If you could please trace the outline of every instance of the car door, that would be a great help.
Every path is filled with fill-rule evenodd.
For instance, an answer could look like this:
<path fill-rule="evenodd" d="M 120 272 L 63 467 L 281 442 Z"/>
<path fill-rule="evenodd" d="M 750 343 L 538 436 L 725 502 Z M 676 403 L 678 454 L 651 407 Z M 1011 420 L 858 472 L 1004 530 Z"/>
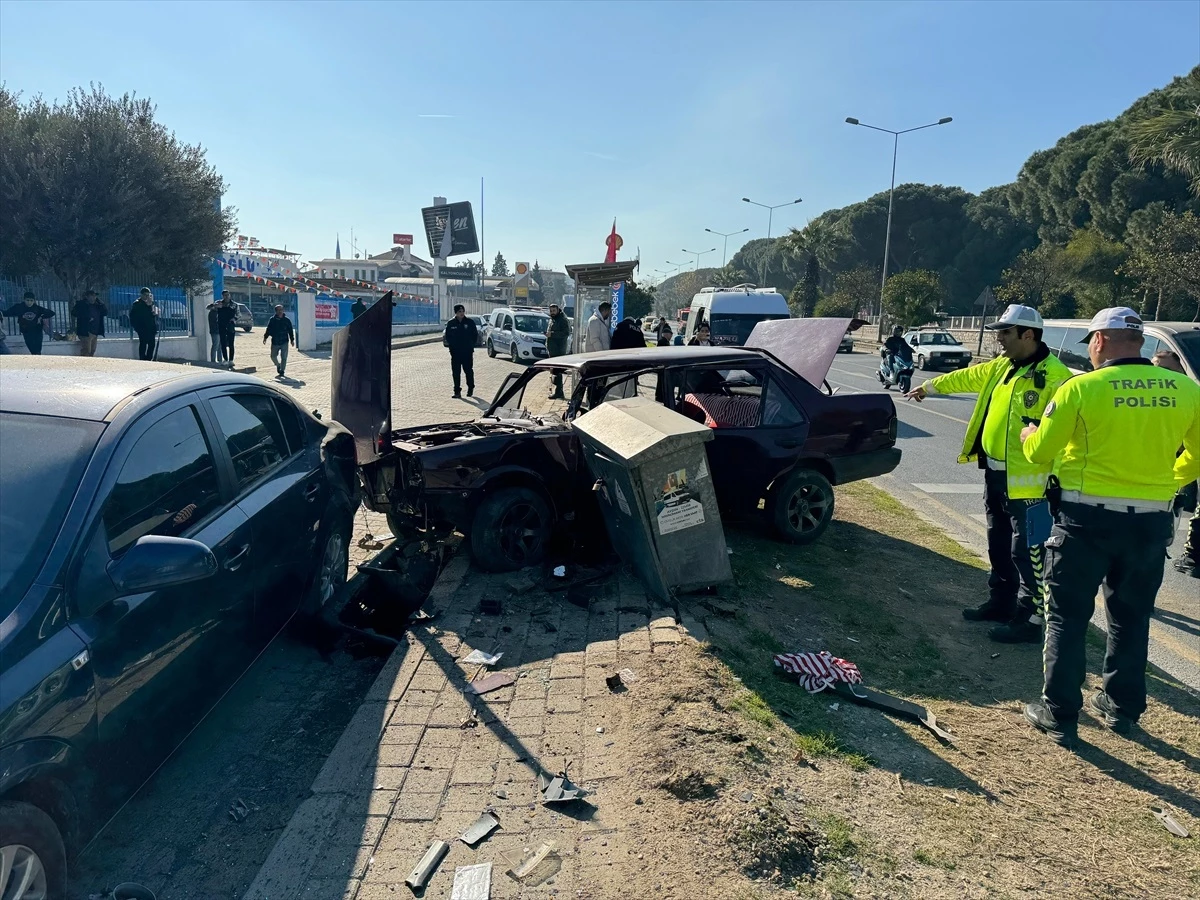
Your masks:
<path fill-rule="evenodd" d="M 243 576 L 253 596 L 253 643 L 260 647 L 272 638 L 297 609 L 316 564 L 314 556 L 320 518 L 330 499 L 330 486 L 320 463 L 320 447 L 305 443 L 293 405 L 268 390 L 239 384 L 202 392 L 217 435 L 217 454 L 227 458 L 232 469 L 237 505 L 250 521 L 252 549 Z"/>
<path fill-rule="evenodd" d="M 250 551 L 250 523 L 233 501 L 228 478 L 215 454 L 195 394 L 166 402 L 135 421 L 120 442 L 106 470 L 68 581 L 73 626 L 87 642 L 98 691 L 98 751 L 101 757 L 100 800 L 115 799 L 149 775 L 244 669 L 251 658 L 246 636 L 253 600 L 241 576 Z M 217 561 L 216 573 L 203 580 L 115 598 L 106 568 L 146 534 L 196 539 L 211 549 Z"/>
<path fill-rule="evenodd" d="M 710 366 L 694 366 L 671 371 L 672 395 L 678 411 L 713 428 L 715 437 L 706 445 L 714 487 L 722 506 L 732 510 L 754 510 L 775 478 L 794 467 L 808 437 L 809 423 L 798 403 L 788 393 L 778 378 L 772 377 L 767 366 L 755 364 L 741 369 L 720 369 Z"/>
<path fill-rule="evenodd" d="M 515 347 L 515 338 L 514 321 L 513 316 L 509 314 L 505 314 L 501 327 L 501 332 L 500 343 L 506 348 L 506 352 L 511 353 L 514 345 Z M 498 342 L 493 341 L 494 345 Z"/>

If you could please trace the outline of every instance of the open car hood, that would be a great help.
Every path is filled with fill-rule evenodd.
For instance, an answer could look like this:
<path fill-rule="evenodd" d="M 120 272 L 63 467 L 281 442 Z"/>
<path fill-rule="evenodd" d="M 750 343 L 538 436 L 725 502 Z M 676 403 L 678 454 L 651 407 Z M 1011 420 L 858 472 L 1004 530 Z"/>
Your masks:
<path fill-rule="evenodd" d="M 357 463 L 361 465 L 378 459 L 388 444 L 391 428 L 391 328 L 393 291 L 389 292 L 347 326 L 336 331 L 333 340 L 331 379 L 331 416 L 354 435 Z"/>
<path fill-rule="evenodd" d="M 774 356 L 814 386 L 819 387 L 825 380 L 843 337 L 852 327 L 854 320 L 846 318 L 804 318 L 760 321 L 754 328 L 744 346 L 763 350 Z"/>

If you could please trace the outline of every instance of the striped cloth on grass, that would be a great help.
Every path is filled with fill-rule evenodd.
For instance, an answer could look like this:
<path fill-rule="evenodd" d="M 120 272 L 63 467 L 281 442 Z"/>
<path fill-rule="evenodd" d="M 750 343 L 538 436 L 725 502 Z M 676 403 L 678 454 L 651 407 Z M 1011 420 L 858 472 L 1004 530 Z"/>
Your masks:
<path fill-rule="evenodd" d="M 774 663 L 788 673 L 796 675 L 801 686 L 811 693 L 818 693 L 838 681 L 849 683 L 862 683 L 861 673 L 856 665 L 843 659 L 832 656 L 827 650 L 815 653 L 811 652 L 780 654 L 773 656 Z"/>

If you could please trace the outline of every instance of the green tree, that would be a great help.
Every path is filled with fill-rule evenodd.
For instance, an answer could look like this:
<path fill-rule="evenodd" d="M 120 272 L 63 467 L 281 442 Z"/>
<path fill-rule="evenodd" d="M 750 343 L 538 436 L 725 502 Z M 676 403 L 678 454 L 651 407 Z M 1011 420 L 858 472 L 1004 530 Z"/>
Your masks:
<path fill-rule="evenodd" d="M 1002 304 L 1018 304 L 1040 309 L 1049 302 L 1057 300 L 1063 293 L 1068 291 L 1068 270 L 1063 258 L 1063 248 L 1050 243 L 1043 243 L 1034 249 L 1023 251 L 1002 274 L 1000 284 L 995 290 L 996 299 Z"/>
<path fill-rule="evenodd" d="M 128 95 L 111 97 L 95 86 L 73 89 L 63 103 L 47 104 L 40 97 L 23 104 L 17 95 L 0 86 L 0 271 L 12 275 L 52 271 L 74 296 L 87 286 L 102 287 L 120 270 L 136 267 L 158 283 L 189 285 L 207 276 L 214 256 L 235 228 L 234 209 L 219 207 L 224 185 L 200 146 L 184 144 L 155 119 L 155 108 L 149 101 Z"/>
<path fill-rule="evenodd" d="M 1092 227 L 1077 230 L 1062 252 L 1062 259 L 1080 311 L 1090 316 L 1100 309 L 1125 304 L 1132 286 L 1130 279 L 1122 270 L 1129 257 L 1128 248 L 1122 243 L 1108 239 Z"/>
<path fill-rule="evenodd" d="M 786 295 L 796 283 L 802 273 L 797 268 L 797 260 L 791 253 L 783 238 L 762 238 L 746 242 L 732 257 L 725 268 L 731 273 L 750 273 L 749 282 L 762 287 L 772 287 Z M 729 285 L 743 282 L 723 279 L 721 283 Z"/>
<path fill-rule="evenodd" d="M 1200 320 L 1200 219 L 1190 212 L 1181 216 L 1172 214 L 1165 215 L 1155 230 L 1151 240 L 1137 247 L 1125 266 L 1125 273 L 1136 280 L 1146 294 L 1154 295 L 1153 318 L 1191 315 L 1193 320 Z M 1149 311 L 1143 303 L 1143 316 Z"/>
<path fill-rule="evenodd" d="M 892 323 L 907 327 L 915 327 L 933 320 L 943 301 L 943 294 L 938 274 L 927 270 L 909 270 L 889 277 L 883 290 L 883 304 L 885 312 Z"/>
<path fill-rule="evenodd" d="M 656 288 L 652 286 L 644 289 L 637 285 L 635 281 L 631 280 L 625 283 L 624 312 L 625 317 L 642 318 L 650 314 L 655 307 L 656 293 Z"/>
<path fill-rule="evenodd" d="M 1130 143 L 1129 158 L 1137 165 L 1160 165 L 1163 169 L 1180 174 L 1190 182 L 1193 193 L 1200 197 L 1200 66 L 1183 79 L 1180 89 L 1167 101 L 1168 107 L 1131 124 L 1129 128 Z"/>
<path fill-rule="evenodd" d="M 792 308 L 793 314 L 808 318 L 814 316 L 816 306 L 820 297 L 820 267 L 816 254 L 810 254 L 803 278 L 793 290 L 789 303 Z"/>
<path fill-rule="evenodd" d="M 510 275 L 505 257 L 498 251 L 491 268 L 491 275 L 494 277 L 506 277 Z"/>
<path fill-rule="evenodd" d="M 819 300 L 815 307 L 814 314 L 818 317 L 857 318 L 857 312 L 855 304 L 847 295 L 836 292 Z"/>

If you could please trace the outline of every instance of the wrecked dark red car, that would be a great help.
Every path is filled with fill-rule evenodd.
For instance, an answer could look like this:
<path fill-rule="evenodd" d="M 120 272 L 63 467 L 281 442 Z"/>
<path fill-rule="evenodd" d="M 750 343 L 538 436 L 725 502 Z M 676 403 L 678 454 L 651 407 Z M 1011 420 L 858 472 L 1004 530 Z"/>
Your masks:
<path fill-rule="evenodd" d="M 333 416 L 354 433 L 367 507 L 385 513 L 396 536 L 455 528 L 467 535 L 475 562 L 489 570 L 515 569 L 540 561 L 550 540 L 594 506 L 591 479 L 570 423 L 598 404 L 617 397 L 647 396 L 717 431 L 706 447 L 715 489 L 723 510 L 732 516 L 765 510 L 782 537 L 801 544 L 817 539 L 833 517 L 835 485 L 891 472 L 899 463 L 896 410 L 887 394 L 836 395 L 820 388 L 849 323 L 846 319 L 785 320 L 760 323 L 744 348 L 675 347 L 612 351 L 557 357 L 510 374 L 486 412 L 476 421 L 395 430 L 391 428 L 390 313 L 381 302 L 336 335 L 333 362 Z M 556 376 L 563 378 L 564 399 L 549 398 Z"/>

